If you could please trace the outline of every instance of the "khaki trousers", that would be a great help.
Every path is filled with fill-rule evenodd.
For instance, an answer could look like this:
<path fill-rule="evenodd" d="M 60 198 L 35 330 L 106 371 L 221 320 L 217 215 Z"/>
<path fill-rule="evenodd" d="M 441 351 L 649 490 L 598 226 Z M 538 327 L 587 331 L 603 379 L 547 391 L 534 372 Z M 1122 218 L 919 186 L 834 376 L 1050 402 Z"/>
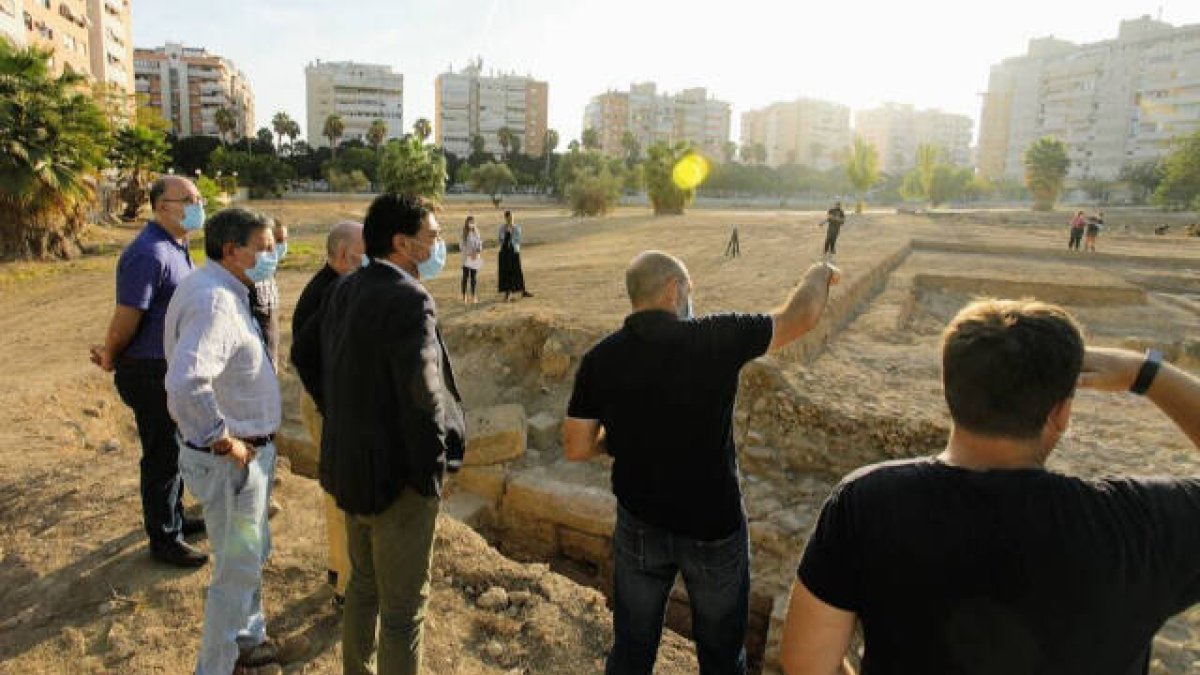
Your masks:
<path fill-rule="evenodd" d="M 337 595 L 344 598 L 348 587 L 351 569 L 348 550 L 345 513 L 338 508 L 335 500 L 327 493 L 323 493 L 327 539 L 329 547 L 328 569 L 330 574 L 330 581 Z M 315 443 L 320 447 L 322 428 L 322 418 L 312 398 L 306 393 L 302 393 L 301 408 L 306 427 Z"/>

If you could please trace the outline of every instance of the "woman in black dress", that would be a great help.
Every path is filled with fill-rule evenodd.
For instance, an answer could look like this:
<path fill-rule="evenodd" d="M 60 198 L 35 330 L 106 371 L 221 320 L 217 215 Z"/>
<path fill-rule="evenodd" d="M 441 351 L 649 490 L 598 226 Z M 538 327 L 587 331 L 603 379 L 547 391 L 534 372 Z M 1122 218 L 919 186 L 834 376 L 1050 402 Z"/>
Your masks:
<path fill-rule="evenodd" d="M 498 239 L 500 243 L 498 271 L 499 279 L 499 292 L 504 294 L 505 301 L 509 301 L 512 295 L 519 294 L 523 297 L 533 297 L 526 289 L 520 259 L 521 233 L 521 226 L 514 223 L 511 211 L 504 211 L 505 223 L 499 228 Z"/>

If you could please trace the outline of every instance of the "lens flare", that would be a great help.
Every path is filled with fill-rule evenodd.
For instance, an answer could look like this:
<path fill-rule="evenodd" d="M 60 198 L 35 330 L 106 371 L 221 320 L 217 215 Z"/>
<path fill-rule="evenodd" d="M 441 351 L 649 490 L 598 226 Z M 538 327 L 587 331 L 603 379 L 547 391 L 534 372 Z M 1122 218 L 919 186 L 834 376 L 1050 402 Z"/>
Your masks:
<path fill-rule="evenodd" d="M 680 190 L 692 190 L 699 186 L 707 177 L 709 170 L 709 165 L 703 156 L 696 153 L 689 153 L 679 160 L 673 168 L 672 177 L 674 183 Z"/>

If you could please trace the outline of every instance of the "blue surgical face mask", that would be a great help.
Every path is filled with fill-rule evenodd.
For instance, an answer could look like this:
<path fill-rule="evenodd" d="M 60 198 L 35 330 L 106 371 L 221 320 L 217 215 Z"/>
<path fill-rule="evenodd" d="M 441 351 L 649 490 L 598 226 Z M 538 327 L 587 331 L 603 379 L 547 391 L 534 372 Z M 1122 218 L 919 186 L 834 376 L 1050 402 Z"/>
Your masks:
<path fill-rule="evenodd" d="M 286 241 L 281 243 L 276 244 L 275 251 L 276 256 L 278 261 L 281 262 L 285 258 L 288 251 L 288 245 Z"/>
<path fill-rule="evenodd" d="M 253 283 L 260 283 L 269 279 L 274 275 L 278 262 L 276 255 L 272 252 L 259 251 L 256 254 L 255 266 L 244 271 Z"/>
<path fill-rule="evenodd" d="M 425 261 L 418 263 L 418 270 L 421 279 L 426 280 L 436 277 L 442 270 L 445 264 L 446 258 L 446 246 L 444 241 L 439 238 L 432 247 L 429 257 Z"/>
<path fill-rule="evenodd" d="M 360 259 L 360 264 L 362 268 L 368 267 L 370 263 L 370 258 L 364 252 Z"/>
<path fill-rule="evenodd" d="M 181 222 L 182 227 L 186 231 L 196 231 L 203 227 L 205 219 L 205 213 L 203 204 L 197 203 L 184 204 L 184 216 Z"/>
<path fill-rule="evenodd" d="M 681 320 L 686 320 L 694 318 L 692 298 L 689 293 L 682 307 L 678 308 L 677 313 Z"/>

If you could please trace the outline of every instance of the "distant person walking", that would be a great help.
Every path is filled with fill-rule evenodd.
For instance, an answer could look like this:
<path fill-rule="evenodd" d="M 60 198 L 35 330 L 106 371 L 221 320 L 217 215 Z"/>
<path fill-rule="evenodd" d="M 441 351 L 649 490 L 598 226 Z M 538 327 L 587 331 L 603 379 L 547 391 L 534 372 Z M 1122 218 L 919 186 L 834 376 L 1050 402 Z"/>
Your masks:
<path fill-rule="evenodd" d="M 209 557 L 182 540 L 185 535 L 204 531 L 203 520 L 185 520 L 181 501 L 183 484 L 179 473 L 179 449 L 175 441 L 176 425 L 168 410 L 164 379 L 168 368 L 163 345 L 164 318 L 178 283 L 192 272 L 193 266 L 187 247 L 187 235 L 204 225 L 204 201 L 190 180 L 169 175 L 152 183 L 149 196 L 153 216 L 120 256 L 116 272 L 116 305 L 102 346 L 91 347 L 91 360 L 107 373 L 115 370 L 114 381 L 121 399 L 132 409 L 141 445 L 140 486 L 143 517 L 151 555 L 160 561 L 187 568 L 203 565 Z"/>
<path fill-rule="evenodd" d="M 1101 230 L 1104 224 L 1104 216 L 1103 211 L 1097 211 L 1096 214 L 1088 218 L 1085 230 L 1084 245 L 1085 251 L 1096 252 L 1096 241 Z"/>
<path fill-rule="evenodd" d="M 531 293 L 526 290 L 520 255 L 522 228 L 519 224 L 514 223 L 512 211 L 505 211 L 504 215 L 505 221 L 500 227 L 498 237 L 500 243 L 499 260 L 499 292 L 504 294 L 505 301 L 509 301 L 510 297 L 518 294 L 522 297 L 532 297 Z"/>
<path fill-rule="evenodd" d="M 464 304 L 476 304 L 478 300 L 477 293 L 477 275 L 483 264 L 482 255 L 483 243 L 477 228 L 474 216 L 468 216 L 464 224 L 460 241 L 460 252 L 462 256 L 462 271 L 461 290 Z"/>
<path fill-rule="evenodd" d="M 832 261 L 836 254 L 836 246 L 837 240 L 840 234 L 840 230 L 845 221 L 845 213 L 839 200 L 827 212 L 827 217 L 818 226 L 823 225 L 827 226 L 827 232 L 823 248 L 823 258 Z"/>
<path fill-rule="evenodd" d="M 1070 235 L 1068 245 L 1068 250 L 1079 250 L 1081 242 L 1087 222 L 1084 212 L 1081 210 L 1076 212 L 1075 216 L 1070 220 Z"/>

